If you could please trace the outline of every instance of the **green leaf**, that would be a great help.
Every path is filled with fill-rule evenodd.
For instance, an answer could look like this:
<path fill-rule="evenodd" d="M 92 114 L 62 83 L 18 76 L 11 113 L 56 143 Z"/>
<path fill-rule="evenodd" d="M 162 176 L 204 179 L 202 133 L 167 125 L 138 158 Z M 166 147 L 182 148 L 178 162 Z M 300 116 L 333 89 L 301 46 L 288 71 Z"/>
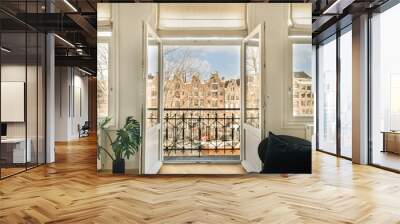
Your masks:
<path fill-rule="evenodd" d="M 112 148 L 114 152 L 116 159 L 121 159 L 125 158 L 129 159 L 130 157 L 135 155 L 135 153 L 139 150 L 140 142 L 141 144 L 140 127 L 140 123 L 132 117 L 127 117 L 124 127 L 116 131 L 116 138 L 114 142 L 112 142 Z"/>

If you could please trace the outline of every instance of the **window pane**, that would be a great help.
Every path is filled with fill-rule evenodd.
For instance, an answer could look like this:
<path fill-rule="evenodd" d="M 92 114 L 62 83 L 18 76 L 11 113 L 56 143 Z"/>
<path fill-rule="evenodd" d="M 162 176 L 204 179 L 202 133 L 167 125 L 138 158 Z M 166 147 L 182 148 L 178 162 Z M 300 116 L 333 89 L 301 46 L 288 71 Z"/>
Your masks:
<path fill-rule="evenodd" d="M 46 151 L 45 146 L 45 142 L 46 126 L 45 128 L 46 120 L 46 102 L 45 104 L 46 95 L 45 97 L 46 91 L 45 89 L 46 85 L 45 69 L 46 61 L 46 46 L 45 48 L 46 42 L 46 38 L 45 34 L 41 33 L 39 34 L 38 51 L 38 163 L 41 164 L 45 163 Z"/>
<path fill-rule="evenodd" d="M 27 58 L 30 52 L 27 48 L 27 36 L 25 32 L 5 32 L 1 34 L 1 48 L 7 50 L 1 50 L 1 107 L 1 113 L 2 137 L 9 141 L 11 144 L 1 144 L 0 148 L 1 152 L 0 165 L 2 178 L 25 170 L 26 164 L 31 162 L 32 157 L 31 145 L 32 143 L 31 138 L 27 137 L 27 125 L 25 116 L 26 110 L 25 95 L 31 98 L 31 94 L 26 94 L 27 87 L 26 86 L 28 68 L 27 63 Z"/>
<path fill-rule="evenodd" d="M 399 101 L 400 97 L 400 65 L 399 61 L 400 55 L 400 46 L 399 42 L 400 36 L 400 32 L 392 27 L 398 27 L 398 21 L 400 21 L 400 5 L 397 5 L 382 13 L 375 15 L 372 19 L 372 53 L 372 60 L 371 95 L 371 110 L 372 156 L 372 163 L 393 169 L 400 170 L 400 105 Z"/>
<path fill-rule="evenodd" d="M 159 122 L 159 43 L 154 37 L 150 36 L 148 37 L 147 56 L 147 78 L 146 89 L 147 93 L 146 93 L 147 123 L 148 128 L 153 126 Z"/>
<path fill-rule="evenodd" d="M 336 40 L 334 40 L 324 45 L 320 45 L 319 50 L 319 55 L 318 90 L 319 94 L 318 113 L 319 118 L 318 123 L 318 134 L 319 138 L 318 140 L 318 144 L 319 149 L 332 153 L 336 153 Z"/>
<path fill-rule="evenodd" d="M 245 105 L 245 123 L 249 124 L 254 127 L 260 128 L 260 124 L 261 94 L 261 71 L 260 50 L 260 45 L 259 34 L 257 33 L 254 37 L 250 38 L 245 44 L 245 92 L 245 97 L 244 101 Z"/>
<path fill-rule="evenodd" d="M 163 51 L 164 57 L 163 70 L 164 74 L 163 79 L 164 90 L 163 95 L 164 112 L 163 116 L 163 139 L 164 159 L 169 160 L 192 157 L 195 162 L 200 157 L 212 160 L 240 160 L 240 59 L 241 45 L 224 46 L 216 45 L 164 45 Z"/>
<path fill-rule="evenodd" d="M 109 44 L 107 43 L 98 43 L 97 46 L 97 58 L 98 56 L 97 65 L 97 110 L 98 118 L 103 118 L 109 116 L 108 106 L 109 100 L 108 90 L 109 82 Z"/>
<path fill-rule="evenodd" d="M 26 102 L 27 106 L 26 110 L 27 126 L 27 135 L 28 151 L 31 151 L 28 154 L 29 157 L 27 163 L 27 167 L 29 168 L 37 165 L 38 154 L 38 141 L 37 136 L 38 128 L 37 126 L 38 122 L 37 117 L 38 119 L 38 107 L 37 109 L 38 103 L 38 64 L 38 47 L 37 49 L 38 41 L 38 34 L 35 32 L 27 32 L 27 62 L 26 87 L 27 95 Z"/>
<path fill-rule="evenodd" d="M 352 156 L 352 32 L 350 31 L 340 36 L 340 70 L 341 68 L 340 77 L 340 104 L 341 138 L 341 155 L 351 158 Z"/>
<path fill-rule="evenodd" d="M 292 82 L 293 96 L 293 116 L 313 116 L 313 112 L 314 98 L 312 91 L 311 65 L 311 60 L 312 48 L 311 44 L 293 44 L 292 50 L 293 72 Z"/>

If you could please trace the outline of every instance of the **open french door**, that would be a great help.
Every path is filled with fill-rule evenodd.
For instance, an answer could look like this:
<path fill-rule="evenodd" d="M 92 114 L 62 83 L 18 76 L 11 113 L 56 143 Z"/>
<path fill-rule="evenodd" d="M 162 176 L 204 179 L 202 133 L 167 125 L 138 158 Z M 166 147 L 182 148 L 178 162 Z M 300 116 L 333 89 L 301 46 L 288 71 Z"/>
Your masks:
<path fill-rule="evenodd" d="M 258 156 L 258 146 L 266 133 L 265 127 L 266 105 L 266 89 L 265 54 L 265 25 L 264 23 L 257 26 L 242 42 L 242 65 L 241 80 L 243 80 L 243 84 L 241 86 L 242 112 L 241 127 L 242 139 L 241 143 L 242 153 L 242 164 L 247 172 L 259 172 L 261 169 L 261 162 Z"/>
<path fill-rule="evenodd" d="M 161 40 L 148 24 L 144 23 L 143 28 L 143 74 L 143 78 L 145 89 L 144 100 L 142 114 L 142 147 L 140 155 L 140 174 L 157 174 L 162 164 L 161 162 L 162 156 L 160 149 L 162 144 L 162 127 L 162 89 L 163 91 L 162 84 L 162 44 Z"/>

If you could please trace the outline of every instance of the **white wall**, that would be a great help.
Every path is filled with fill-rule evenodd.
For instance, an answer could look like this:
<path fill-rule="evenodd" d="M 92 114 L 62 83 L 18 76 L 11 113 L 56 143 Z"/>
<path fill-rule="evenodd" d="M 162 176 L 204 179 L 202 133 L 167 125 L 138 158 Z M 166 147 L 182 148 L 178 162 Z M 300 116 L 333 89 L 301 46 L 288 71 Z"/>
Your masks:
<path fill-rule="evenodd" d="M 117 117 L 116 128 L 123 125 L 127 116 L 133 116 L 140 121 L 142 117 L 142 99 L 144 99 L 144 89 L 143 76 L 141 67 L 142 63 L 143 37 L 143 33 L 142 22 L 144 21 L 154 28 L 156 21 L 156 4 L 112 4 L 112 22 L 113 26 L 112 45 L 112 71 L 115 75 L 115 94 L 117 95 L 116 110 L 116 114 L 110 116 Z M 287 106 L 291 100 L 288 90 L 291 86 L 292 65 L 291 48 L 291 44 L 288 37 L 288 4 L 248 4 L 248 23 L 250 31 L 262 22 L 266 21 L 266 61 L 268 78 L 267 83 L 269 99 L 267 112 L 268 116 L 267 125 L 268 129 L 279 134 L 286 134 L 305 138 L 305 123 L 312 123 L 313 119 L 309 118 L 307 121 L 293 119 L 289 116 L 292 112 L 291 107 Z M 126 161 L 126 169 L 139 169 L 138 154 L 134 158 Z M 112 161 L 106 156 L 102 156 L 101 165 L 101 169 L 111 169 L 112 165 Z"/>
<path fill-rule="evenodd" d="M 117 117 L 116 127 L 120 127 L 124 125 L 126 117 L 131 116 L 138 120 L 141 120 L 142 114 L 142 107 L 144 96 L 144 87 L 143 76 L 141 67 L 142 63 L 143 37 L 143 21 L 147 22 L 151 27 L 155 28 L 156 20 L 156 4 L 136 3 L 137 4 L 121 3 L 116 4 L 112 4 L 112 18 L 113 26 L 112 47 L 114 58 L 113 72 L 115 75 L 115 88 L 117 96 L 116 110 L 116 114 L 110 116 Z M 139 169 L 139 161 L 138 159 L 139 153 L 137 153 L 134 158 L 125 161 L 126 169 Z M 107 157 L 102 157 L 102 163 L 101 167 L 104 169 L 112 169 L 112 161 Z"/>
<path fill-rule="evenodd" d="M 247 5 L 249 33 L 259 24 L 265 22 L 266 29 L 265 32 L 265 57 L 267 80 L 267 92 L 266 129 L 275 133 L 296 136 L 302 138 L 306 138 L 305 125 L 308 123 L 313 123 L 313 118 L 293 118 L 291 104 L 291 94 L 288 93 L 291 86 L 292 66 L 291 41 L 288 37 L 289 28 L 288 25 L 288 6 L 290 5 L 285 3 L 263 4 L 252 3 Z"/>
<path fill-rule="evenodd" d="M 55 141 L 67 141 L 79 138 L 78 128 L 78 124 L 83 125 L 88 119 L 88 80 L 80 71 L 75 68 L 67 67 L 56 67 L 55 72 Z M 82 114 L 80 114 L 74 105 L 76 99 L 75 94 L 77 94 L 76 88 L 81 89 L 81 102 Z"/>
<path fill-rule="evenodd" d="M 25 136 L 29 139 L 31 151 L 32 161 L 36 162 L 36 158 L 38 158 L 40 163 L 44 163 L 44 152 L 45 148 L 44 136 L 45 132 L 44 127 L 45 123 L 44 108 L 45 93 L 44 86 L 44 75 L 42 72 L 41 67 L 33 66 L 29 65 L 27 66 L 19 64 L 3 64 L 1 67 L 2 82 L 24 82 L 26 86 L 26 107 L 22 105 L 22 108 L 14 108 L 15 109 L 20 109 L 19 113 L 26 113 L 26 120 L 19 122 L 7 122 L 7 137 L 13 138 L 14 137 L 20 138 Z M 3 107 L 1 110 L 12 110 L 13 108 Z M 48 157 L 48 161 L 52 162 L 51 157 Z M 24 94 L 23 90 L 19 94 Z M 7 96 L 2 95 L 2 98 Z M 12 113 L 14 111 L 7 111 Z"/>
<path fill-rule="evenodd" d="M 30 66 L 11 64 L 6 65 L 1 65 L 1 81 L 8 82 L 6 81 L 14 82 L 14 81 L 26 83 L 26 74 L 36 74 L 36 67 Z M 7 137 L 25 137 L 26 122 L 7 122 Z M 28 113 L 27 116 L 28 121 L 34 120 L 36 121 L 36 113 Z M 35 92 L 30 94 L 28 91 L 27 95 L 28 97 L 36 99 L 36 88 Z M 2 110 L 6 110 L 8 108 L 1 108 Z M 30 129 L 32 125 L 29 125 L 28 128 Z M 33 100 L 30 98 L 29 102 Z M 28 132 L 28 136 L 29 134 L 31 132 Z"/>

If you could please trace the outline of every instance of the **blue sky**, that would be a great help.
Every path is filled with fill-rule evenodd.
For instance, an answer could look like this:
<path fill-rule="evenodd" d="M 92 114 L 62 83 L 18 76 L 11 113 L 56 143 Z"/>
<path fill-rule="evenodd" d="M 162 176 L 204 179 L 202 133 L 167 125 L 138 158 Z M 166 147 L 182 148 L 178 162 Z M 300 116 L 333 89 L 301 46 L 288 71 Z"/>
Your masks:
<path fill-rule="evenodd" d="M 311 63 L 312 48 L 311 44 L 295 44 L 293 48 L 293 71 L 296 72 L 304 72 L 311 76 L 311 67 L 312 61 Z"/>
<path fill-rule="evenodd" d="M 220 75 L 226 79 L 239 78 L 240 74 L 240 46 L 179 46 L 179 50 L 172 52 L 173 56 L 179 58 L 179 54 L 180 54 L 184 51 L 190 51 L 192 57 L 195 61 L 195 63 L 199 63 L 203 65 L 201 70 L 199 71 L 203 78 L 208 78 L 211 72 L 218 71 Z M 175 48 L 178 46 L 166 46 L 164 50 L 166 51 L 171 48 Z M 173 60 L 172 57 L 165 57 L 165 60 Z"/>

